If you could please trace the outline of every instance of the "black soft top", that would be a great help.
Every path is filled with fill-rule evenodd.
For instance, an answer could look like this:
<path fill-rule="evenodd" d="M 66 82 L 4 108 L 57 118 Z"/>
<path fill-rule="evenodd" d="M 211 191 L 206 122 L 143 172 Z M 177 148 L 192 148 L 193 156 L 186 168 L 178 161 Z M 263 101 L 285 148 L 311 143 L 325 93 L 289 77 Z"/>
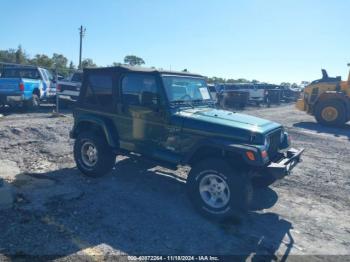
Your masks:
<path fill-rule="evenodd" d="M 154 69 L 156 68 L 151 68 L 135 66 L 120 65 L 120 66 L 105 67 L 93 68 L 86 68 L 85 67 L 84 72 L 90 73 L 97 72 L 109 71 L 108 72 L 112 71 L 118 73 L 130 72 L 149 73 L 159 74 L 178 75 L 186 76 L 199 77 L 203 77 L 202 75 L 186 72 L 173 71 Z"/>

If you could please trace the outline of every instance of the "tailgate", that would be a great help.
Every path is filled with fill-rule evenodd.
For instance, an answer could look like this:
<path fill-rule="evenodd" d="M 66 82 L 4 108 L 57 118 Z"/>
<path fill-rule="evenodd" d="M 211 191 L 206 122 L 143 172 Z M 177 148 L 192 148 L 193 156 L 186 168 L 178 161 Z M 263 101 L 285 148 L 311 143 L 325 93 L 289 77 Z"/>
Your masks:
<path fill-rule="evenodd" d="M 19 84 L 21 80 L 22 79 L 16 78 L 0 78 L 0 93 L 4 94 L 5 93 L 10 93 L 8 94 L 15 93 L 20 93 Z"/>
<path fill-rule="evenodd" d="M 75 91 L 79 92 L 81 84 L 79 83 L 59 83 L 60 87 L 61 87 L 61 91 L 67 91 L 65 90 L 71 91 Z"/>

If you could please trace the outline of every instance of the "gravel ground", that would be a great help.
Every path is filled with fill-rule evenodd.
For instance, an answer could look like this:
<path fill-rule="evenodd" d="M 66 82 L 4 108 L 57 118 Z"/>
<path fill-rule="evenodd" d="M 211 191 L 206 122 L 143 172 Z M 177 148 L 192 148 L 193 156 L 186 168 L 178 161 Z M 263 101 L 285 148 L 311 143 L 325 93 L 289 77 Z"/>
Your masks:
<path fill-rule="evenodd" d="M 312 117 L 298 111 L 290 104 L 269 108 L 249 108 L 244 112 L 279 122 L 285 125 L 293 140 L 293 146 L 306 148 L 303 160 L 294 170 L 293 174 L 266 189 L 254 192 L 254 200 L 251 210 L 242 221 L 223 224 L 215 224 L 203 218 L 196 213 L 186 197 L 185 188 L 186 170 L 173 171 L 158 167 L 136 156 L 132 158 L 119 156 L 114 171 L 103 178 L 91 179 L 84 177 L 75 167 L 72 154 L 73 141 L 68 138 L 73 119 L 69 111 L 64 112 L 64 117 L 51 118 L 49 106 L 36 113 L 3 112 L 4 116 L 0 118 L 0 168 L 9 167 L 15 173 L 4 178 L 3 183 L 13 186 L 15 199 L 13 208 L 0 211 L 0 260 L 15 255 L 51 255 L 60 260 L 70 260 L 83 257 L 91 260 L 116 254 L 143 255 L 228 255 L 237 254 L 247 258 L 253 258 L 255 254 L 266 255 L 268 259 L 285 258 L 312 259 L 295 255 L 312 255 L 315 260 L 327 259 L 326 255 L 348 255 L 339 259 L 350 258 L 350 165 L 349 160 L 350 126 L 340 129 L 319 127 Z"/>

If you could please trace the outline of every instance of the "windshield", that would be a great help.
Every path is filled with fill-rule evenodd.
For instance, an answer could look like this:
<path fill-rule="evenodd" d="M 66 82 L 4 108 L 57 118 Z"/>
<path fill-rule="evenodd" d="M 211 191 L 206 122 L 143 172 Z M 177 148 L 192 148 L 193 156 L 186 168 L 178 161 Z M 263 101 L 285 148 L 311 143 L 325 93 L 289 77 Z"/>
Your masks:
<path fill-rule="evenodd" d="M 71 82 L 80 82 L 78 83 L 82 82 L 83 73 L 79 73 L 81 72 L 77 73 L 74 73 L 71 78 Z"/>
<path fill-rule="evenodd" d="M 172 76 L 162 76 L 163 81 L 167 96 L 170 102 L 193 101 L 203 101 L 205 100 L 210 101 L 211 99 L 210 94 L 208 90 L 207 85 L 205 80 L 201 78 L 192 77 Z"/>

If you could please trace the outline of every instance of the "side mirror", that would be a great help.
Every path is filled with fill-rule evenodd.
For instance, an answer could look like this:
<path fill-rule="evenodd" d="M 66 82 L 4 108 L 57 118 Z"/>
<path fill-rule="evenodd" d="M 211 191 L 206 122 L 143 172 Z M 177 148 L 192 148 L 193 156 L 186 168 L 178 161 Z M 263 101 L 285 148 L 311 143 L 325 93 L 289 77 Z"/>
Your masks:
<path fill-rule="evenodd" d="M 143 106 L 151 108 L 158 108 L 158 102 L 157 95 L 154 93 L 146 91 L 144 91 L 141 93 L 140 104 Z"/>

